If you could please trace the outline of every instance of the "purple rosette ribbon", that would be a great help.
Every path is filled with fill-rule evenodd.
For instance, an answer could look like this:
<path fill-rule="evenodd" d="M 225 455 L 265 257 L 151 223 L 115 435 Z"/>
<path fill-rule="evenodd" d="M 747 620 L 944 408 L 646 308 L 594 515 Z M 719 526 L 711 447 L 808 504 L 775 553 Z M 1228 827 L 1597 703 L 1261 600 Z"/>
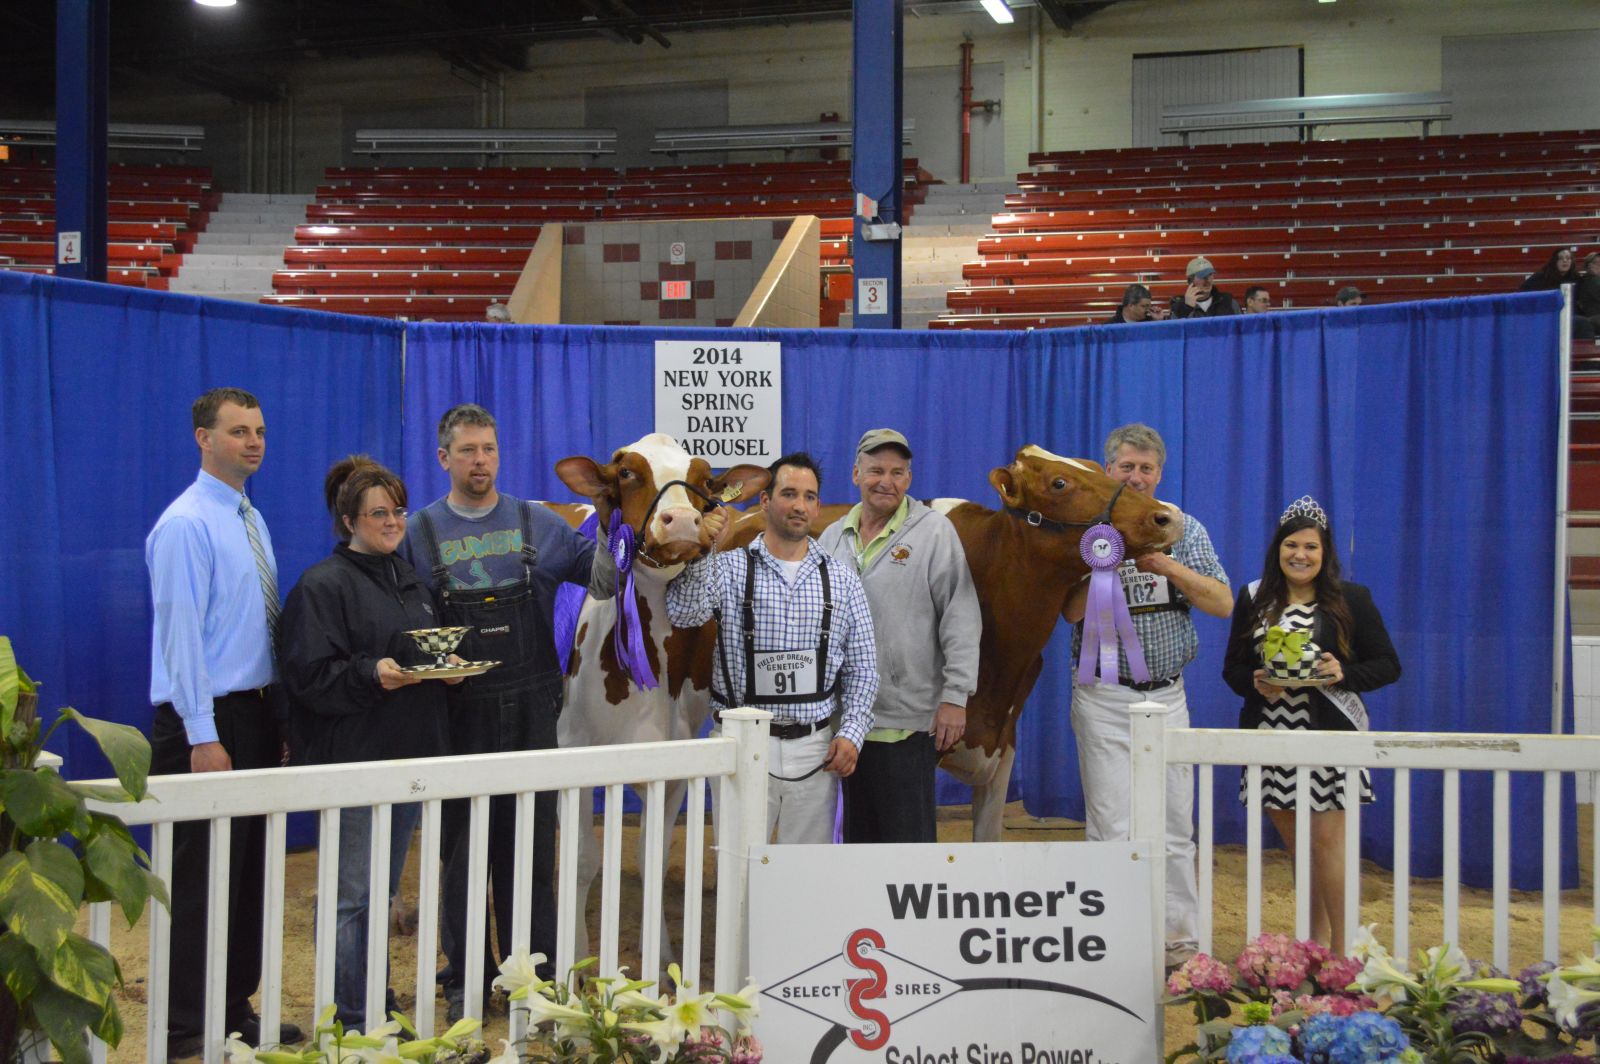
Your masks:
<path fill-rule="evenodd" d="M 579 584 L 565 582 L 557 589 L 553 609 L 552 630 L 559 662 L 563 675 L 567 671 L 582 607 L 587 595 L 587 588 Z M 592 513 L 578 528 L 578 533 L 590 541 L 596 541 L 598 530 L 598 513 Z"/>
<path fill-rule="evenodd" d="M 616 656 L 636 685 L 643 689 L 653 689 L 659 684 L 648 661 L 636 594 L 633 569 L 636 556 L 636 534 L 632 526 L 622 521 L 620 510 L 613 510 L 608 526 L 608 548 L 616 565 L 618 580 L 618 616 L 612 632 Z"/>
<path fill-rule="evenodd" d="M 1127 553 L 1121 533 L 1109 524 L 1095 524 L 1083 533 L 1079 546 L 1080 554 L 1091 571 L 1077 674 L 1078 684 L 1116 684 L 1118 680 L 1118 647 L 1122 648 L 1128 660 L 1131 680 L 1141 683 L 1149 682 L 1150 676 L 1132 621 L 1117 569 Z"/>

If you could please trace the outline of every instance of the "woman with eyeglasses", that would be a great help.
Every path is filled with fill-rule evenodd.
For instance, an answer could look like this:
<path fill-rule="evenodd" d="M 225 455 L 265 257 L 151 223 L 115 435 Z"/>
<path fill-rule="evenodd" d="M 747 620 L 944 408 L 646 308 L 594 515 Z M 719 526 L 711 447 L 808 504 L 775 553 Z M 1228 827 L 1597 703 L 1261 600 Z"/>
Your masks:
<path fill-rule="evenodd" d="M 330 556 L 307 569 L 289 595 L 279 625 L 279 666 L 291 705 L 292 755 L 295 763 L 309 765 L 436 756 L 447 748 L 445 687 L 404 670 L 433 662 L 406 632 L 439 626 L 430 595 L 410 565 L 395 552 L 405 535 L 407 491 L 398 476 L 363 454 L 337 462 L 325 477 L 324 492 L 339 541 Z M 371 811 L 360 806 L 341 810 L 334 995 L 339 1019 L 349 1028 L 366 1029 L 365 1004 Z M 395 891 L 421 806 L 412 804 L 392 806 L 390 893 Z"/>
<path fill-rule="evenodd" d="M 1307 495 L 1293 503 L 1281 516 L 1264 563 L 1262 577 L 1239 592 L 1224 664 L 1224 680 L 1245 701 L 1239 718 L 1242 729 L 1367 731 L 1367 713 L 1361 694 L 1397 681 L 1402 666 L 1368 588 L 1341 579 L 1338 553 L 1325 510 Z M 1337 952 L 1345 951 L 1344 894 L 1345 774 L 1340 767 L 1317 767 L 1300 770 L 1308 773 L 1312 937 Z M 1292 857 L 1296 847 L 1296 768 L 1265 765 L 1262 770 L 1262 804 Z M 1359 774 L 1359 802 L 1372 802 L 1371 779 L 1364 768 Z"/>

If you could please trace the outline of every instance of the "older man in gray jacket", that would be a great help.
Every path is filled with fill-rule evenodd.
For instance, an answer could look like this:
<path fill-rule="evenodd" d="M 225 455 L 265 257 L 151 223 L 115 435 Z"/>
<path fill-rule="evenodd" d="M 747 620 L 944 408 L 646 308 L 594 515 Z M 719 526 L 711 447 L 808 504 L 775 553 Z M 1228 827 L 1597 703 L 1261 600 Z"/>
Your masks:
<path fill-rule="evenodd" d="M 852 478 L 861 493 L 861 503 L 823 532 L 819 546 L 836 558 L 855 567 L 864 585 L 874 623 L 880 685 L 874 706 L 874 729 L 867 734 L 854 774 L 844 780 L 844 838 L 846 842 L 936 842 L 935 770 L 939 757 L 963 737 L 966 719 L 965 704 L 977 685 L 981 613 L 962 545 L 949 519 L 906 495 L 911 482 L 911 449 L 904 435 L 892 429 L 871 429 L 859 441 Z"/>

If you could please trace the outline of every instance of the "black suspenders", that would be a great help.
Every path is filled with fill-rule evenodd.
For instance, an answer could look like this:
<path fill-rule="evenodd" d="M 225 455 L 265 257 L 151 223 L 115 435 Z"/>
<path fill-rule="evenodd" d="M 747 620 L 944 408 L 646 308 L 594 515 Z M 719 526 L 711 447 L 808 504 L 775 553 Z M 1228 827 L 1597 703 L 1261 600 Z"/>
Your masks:
<path fill-rule="evenodd" d="M 832 698 L 837 684 L 821 689 L 826 677 L 834 604 L 832 598 L 828 556 L 824 553 L 819 555 L 819 576 L 822 584 L 823 602 L 817 653 L 817 690 L 813 693 L 777 696 L 757 696 L 754 689 L 756 625 L 754 607 L 755 575 L 758 555 L 754 547 L 746 550 L 747 570 L 741 616 L 744 640 L 745 688 L 744 704 L 753 706 L 820 702 Z M 717 651 L 723 674 L 724 689 L 731 690 L 732 686 L 722 622 L 720 605 L 712 610 L 718 622 Z M 718 698 L 726 705 L 734 705 L 728 699 Z"/>

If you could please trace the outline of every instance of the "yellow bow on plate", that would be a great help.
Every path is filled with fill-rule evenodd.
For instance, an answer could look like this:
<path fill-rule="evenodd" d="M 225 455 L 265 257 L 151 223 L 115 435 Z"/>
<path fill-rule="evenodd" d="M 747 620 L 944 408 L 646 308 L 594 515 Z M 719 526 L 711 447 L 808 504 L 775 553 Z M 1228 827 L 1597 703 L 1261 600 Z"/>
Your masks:
<path fill-rule="evenodd" d="M 1287 630 L 1274 625 L 1267 631 L 1263 646 L 1263 660 L 1270 661 L 1278 657 L 1281 652 L 1284 661 L 1292 661 L 1300 658 L 1309 639 L 1309 632 L 1305 630 Z"/>

